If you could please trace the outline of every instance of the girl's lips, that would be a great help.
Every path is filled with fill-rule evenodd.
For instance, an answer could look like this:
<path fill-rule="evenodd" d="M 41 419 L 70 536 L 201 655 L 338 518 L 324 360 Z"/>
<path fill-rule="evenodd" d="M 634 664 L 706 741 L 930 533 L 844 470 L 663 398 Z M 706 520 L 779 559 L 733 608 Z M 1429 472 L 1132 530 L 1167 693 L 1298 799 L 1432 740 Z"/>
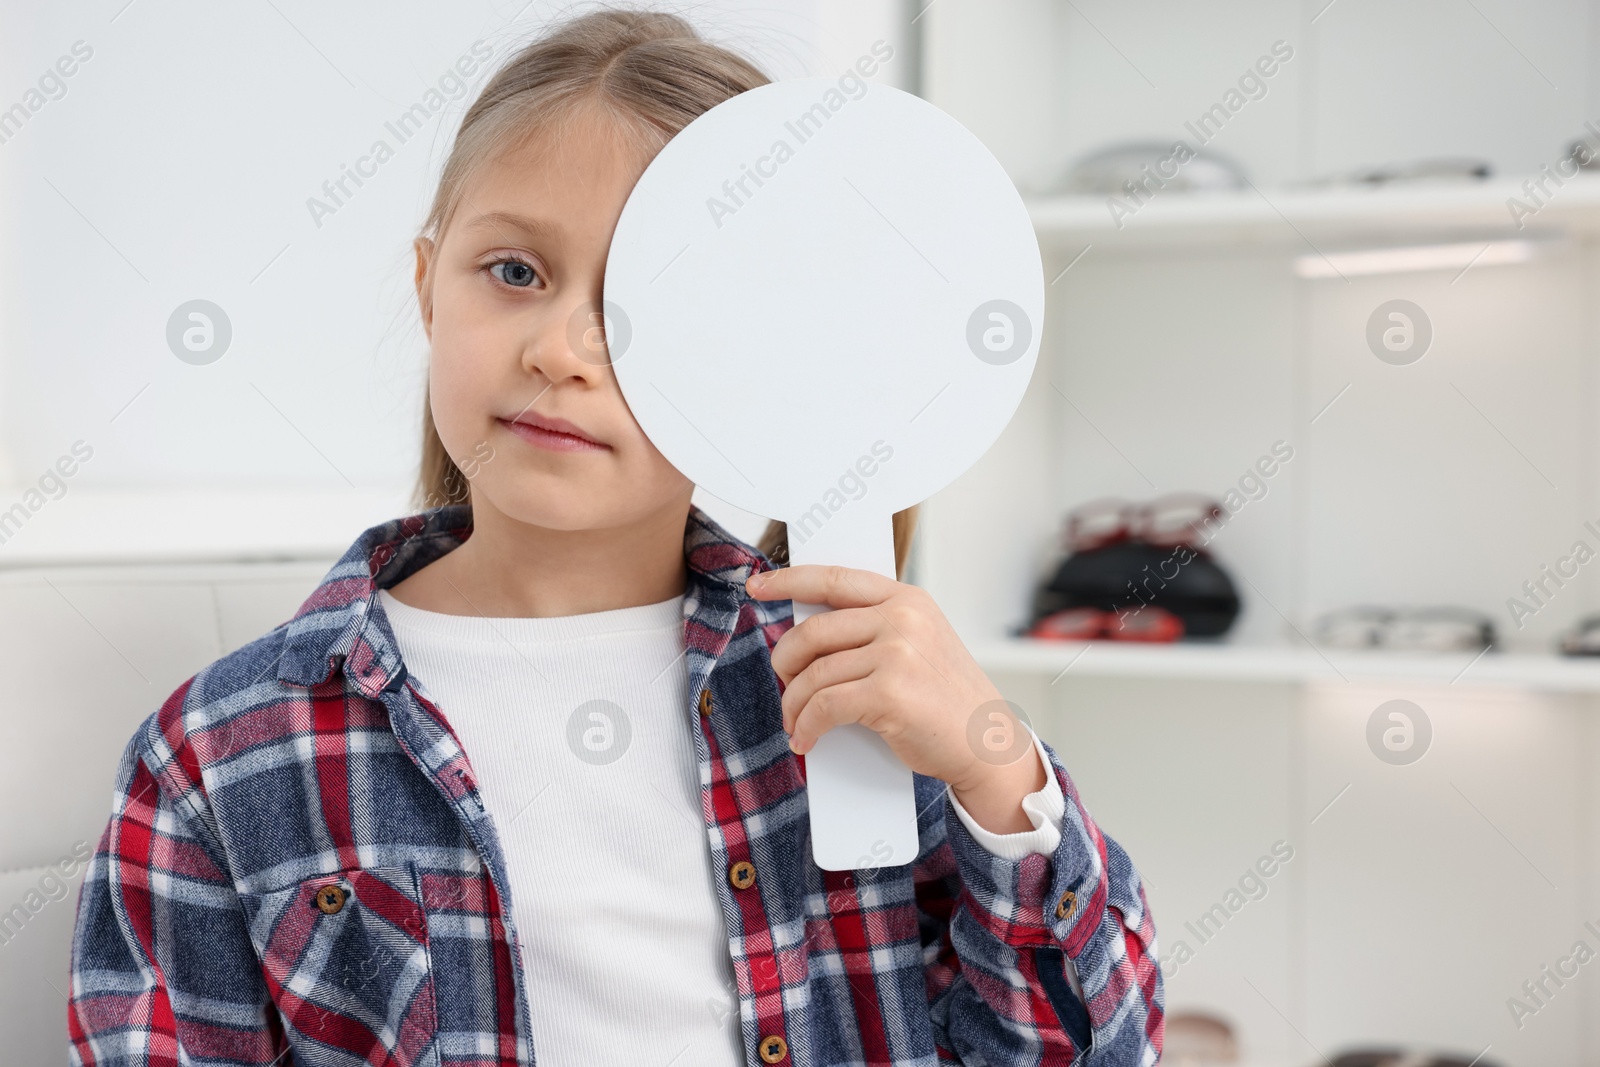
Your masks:
<path fill-rule="evenodd" d="M 608 450 L 608 446 L 574 435 L 546 429 L 521 422 L 499 419 L 502 426 L 531 444 L 550 451 L 567 452 L 594 451 Z"/>

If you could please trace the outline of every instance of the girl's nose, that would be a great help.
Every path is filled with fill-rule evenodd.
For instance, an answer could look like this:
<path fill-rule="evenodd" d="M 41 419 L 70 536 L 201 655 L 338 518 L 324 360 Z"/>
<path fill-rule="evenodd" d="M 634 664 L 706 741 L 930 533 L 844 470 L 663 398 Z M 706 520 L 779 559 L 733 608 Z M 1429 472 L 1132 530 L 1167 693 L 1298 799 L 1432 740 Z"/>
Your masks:
<path fill-rule="evenodd" d="M 588 299 L 575 303 L 543 321 L 523 349 L 523 364 L 526 371 L 538 371 L 553 383 L 568 378 L 599 381 L 609 374 L 610 360 L 606 334 L 607 322 L 599 299 Z"/>
<path fill-rule="evenodd" d="M 609 368 L 612 360 L 619 354 L 615 348 L 618 338 L 616 332 L 615 309 L 596 298 L 585 302 L 575 309 L 569 322 L 568 339 L 570 348 L 577 358 L 595 366 Z"/>

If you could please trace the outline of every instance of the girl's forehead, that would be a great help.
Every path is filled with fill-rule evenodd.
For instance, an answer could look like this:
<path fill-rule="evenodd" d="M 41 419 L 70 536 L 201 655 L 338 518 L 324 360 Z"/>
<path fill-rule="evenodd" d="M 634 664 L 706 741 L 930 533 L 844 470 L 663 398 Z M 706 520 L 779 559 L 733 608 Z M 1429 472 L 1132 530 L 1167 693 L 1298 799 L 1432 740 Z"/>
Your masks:
<path fill-rule="evenodd" d="M 596 117 L 575 117 L 567 123 L 546 123 L 524 133 L 483 161 L 461 184 L 461 195 L 450 229 L 466 240 L 531 240 L 549 245 L 585 245 L 593 240 L 607 240 L 630 193 L 655 151 Z"/>
<path fill-rule="evenodd" d="M 657 146 L 642 143 L 639 135 L 624 128 L 617 121 L 580 113 L 565 121 L 547 121 L 519 134 L 514 141 L 487 157 L 464 181 L 460 206 L 469 218 L 500 210 L 515 210 L 529 215 L 558 216 L 602 205 L 618 210 L 654 154 Z"/>
<path fill-rule="evenodd" d="M 511 181 L 536 175 L 590 180 L 595 177 L 626 177 L 631 185 L 664 143 L 644 128 L 607 109 L 579 104 L 566 107 L 508 136 L 505 146 L 489 155 L 487 165 L 499 172 L 500 179 Z"/>

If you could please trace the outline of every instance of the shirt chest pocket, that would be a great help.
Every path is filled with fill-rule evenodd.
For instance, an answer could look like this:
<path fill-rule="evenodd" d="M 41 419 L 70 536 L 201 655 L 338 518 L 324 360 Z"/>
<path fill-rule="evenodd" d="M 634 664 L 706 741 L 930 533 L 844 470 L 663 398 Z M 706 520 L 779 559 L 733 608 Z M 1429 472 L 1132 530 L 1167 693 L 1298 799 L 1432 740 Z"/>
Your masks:
<path fill-rule="evenodd" d="M 286 1025 L 296 1064 L 311 1067 L 359 1062 L 428 1065 L 437 1063 L 435 994 L 426 923 L 415 866 L 355 868 L 307 879 L 286 888 L 242 896 L 251 933 L 270 993 Z"/>

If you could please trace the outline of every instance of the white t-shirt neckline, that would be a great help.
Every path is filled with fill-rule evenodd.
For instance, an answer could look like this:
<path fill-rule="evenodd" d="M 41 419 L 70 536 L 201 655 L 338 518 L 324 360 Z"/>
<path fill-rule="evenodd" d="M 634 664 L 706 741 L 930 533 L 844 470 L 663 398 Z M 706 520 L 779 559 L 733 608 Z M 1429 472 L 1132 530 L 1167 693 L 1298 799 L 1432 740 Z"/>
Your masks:
<path fill-rule="evenodd" d="M 378 595 L 384 610 L 394 625 L 444 638 L 469 642 L 498 643 L 509 639 L 516 643 L 528 643 L 591 639 L 596 637 L 654 631 L 671 626 L 682 626 L 685 621 L 685 593 L 654 603 L 573 615 L 546 617 L 498 617 L 441 613 L 406 604 L 387 590 L 380 590 Z"/>

